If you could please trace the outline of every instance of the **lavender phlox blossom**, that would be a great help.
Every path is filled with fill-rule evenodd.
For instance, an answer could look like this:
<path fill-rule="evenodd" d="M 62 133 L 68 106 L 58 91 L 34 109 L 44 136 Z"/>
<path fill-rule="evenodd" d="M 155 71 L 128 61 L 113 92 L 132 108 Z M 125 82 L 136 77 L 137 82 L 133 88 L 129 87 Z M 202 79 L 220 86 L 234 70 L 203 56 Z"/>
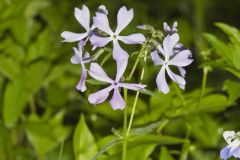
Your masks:
<path fill-rule="evenodd" d="M 96 35 L 92 35 L 90 39 L 91 43 L 96 46 L 101 47 L 105 46 L 106 45 L 111 41 L 113 42 L 113 58 L 118 61 L 127 60 L 129 56 L 127 52 L 121 48 L 121 47 L 118 42 L 118 40 L 119 40 L 127 44 L 141 44 L 146 40 L 144 36 L 143 35 L 139 33 L 126 36 L 121 36 L 119 35 L 122 30 L 132 21 L 133 17 L 133 9 L 128 10 L 125 6 L 119 9 L 117 16 L 117 27 L 115 31 L 113 32 L 109 25 L 109 23 L 108 18 L 106 14 L 98 13 L 97 12 L 95 17 L 93 17 L 94 25 L 100 30 L 108 34 L 108 36 L 106 37 L 101 37 Z"/>
<path fill-rule="evenodd" d="M 110 104 L 114 110 L 119 109 L 125 109 L 123 108 L 127 105 L 126 104 L 123 98 L 120 93 L 119 89 L 122 88 L 126 88 L 131 90 L 135 90 L 135 91 L 143 89 L 147 86 L 146 85 L 140 84 L 128 83 L 124 83 L 120 82 L 121 78 L 123 75 L 125 71 L 127 65 L 127 61 L 125 61 L 121 63 L 117 63 L 117 72 L 115 80 L 113 80 L 110 78 L 108 76 L 102 68 L 96 63 L 91 63 L 89 73 L 90 76 L 97 80 L 103 82 L 108 83 L 111 85 L 101 90 L 96 92 L 89 95 L 88 99 L 91 104 L 98 104 L 102 103 L 108 98 L 110 91 L 114 90 L 113 93 L 113 95 L 110 101 Z"/>
<path fill-rule="evenodd" d="M 165 21 L 163 24 L 164 31 L 168 34 L 173 34 L 178 32 L 177 27 L 177 21 L 175 21 L 172 26 L 172 29 Z"/>
<path fill-rule="evenodd" d="M 82 92 L 84 92 L 86 90 L 86 86 L 85 83 L 87 75 L 87 71 L 85 67 L 86 62 L 87 63 L 90 63 L 91 61 L 90 56 L 88 52 L 85 52 L 84 57 L 83 54 L 83 49 L 81 43 L 79 43 L 78 48 L 78 49 L 74 47 L 73 49 L 75 54 L 71 57 L 71 62 L 74 64 L 80 64 L 81 66 L 82 71 L 81 72 L 81 77 L 76 87 L 76 88 Z"/>
<path fill-rule="evenodd" d="M 74 13 L 75 17 L 80 24 L 84 28 L 86 32 L 82 33 L 76 33 L 68 31 L 66 31 L 62 32 L 61 37 L 64 38 L 63 42 L 69 42 L 84 41 L 86 43 L 91 36 L 93 35 L 93 31 L 96 27 L 94 25 L 90 26 L 90 14 L 89 10 L 87 6 L 83 5 L 82 8 L 83 9 L 76 8 L 74 9 Z M 106 7 L 103 5 L 101 5 L 100 7 L 99 5 L 98 11 L 102 13 L 106 13 L 107 15 L 108 11 L 107 12 Z"/>
<path fill-rule="evenodd" d="M 233 131 L 225 131 L 223 134 L 224 139 L 225 139 L 228 144 L 226 147 L 221 150 L 220 155 L 221 159 L 226 160 L 229 158 L 233 156 L 235 158 L 240 158 L 240 132 L 237 132 L 237 133 Z"/>
<path fill-rule="evenodd" d="M 188 58 L 191 56 L 191 51 L 186 49 L 179 52 L 175 54 L 173 50 L 179 40 L 179 36 L 176 32 L 174 34 L 166 36 L 163 41 L 163 45 L 162 47 L 160 43 L 158 46 L 156 50 L 151 53 L 151 57 L 155 65 L 161 65 L 161 67 L 160 71 L 157 76 L 156 81 L 158 88 L 159 91 L 165 93 L 165 94 L 169 92 L 169 88 L 167 82 L 166 83 L 165 73 L 167 70 L 167 73 L 172 80 L 178 84 L 180 88 L 184 89 L 185 87 L 186 82 L 184 78 L 186 71 L 181 67 L 184 67 L 192 63 L 193 60 Z M 176 74 L 172 72 L 169 66 L 175 66 L 179 69 L 181 76 Z"/>

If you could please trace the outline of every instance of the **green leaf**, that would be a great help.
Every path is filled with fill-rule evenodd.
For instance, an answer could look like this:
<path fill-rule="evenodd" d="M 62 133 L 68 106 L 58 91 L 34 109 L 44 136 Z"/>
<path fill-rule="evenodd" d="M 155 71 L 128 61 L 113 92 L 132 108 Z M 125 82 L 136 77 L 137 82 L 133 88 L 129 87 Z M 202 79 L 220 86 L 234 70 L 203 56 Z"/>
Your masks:
<path fill-rule="evenodd" d="M 69 136 L 70 132 L 71 131 L 69 127 L 66 127 L 62 125 L 62 123 L 64 115 L 64 111 L 59 111 L 53 118 L 45 120 L 34 114 L 31 115 L 26 123 L 24 123 L 24 127 L 26 128 L 27 136 L 29 140 L 37 152 L 39 156 L 43 157 L 48 152 L 61 143 Z"/>
<path fill-rule="evenodd" d="M 24 86 L 25 82 L 20 78 L 18 79 L 15 80 L 17 81 L 11 82 L 7 85 L 6 90 L 4 95 L 3 104 L 3 116 L 4 122 L 7 127 L 13 127 L 15 123 L 16 123 L 24 109 L 28 101 L 29 95 L 30 94 L 26 91 Z"/>
<path fill-rule="evenodd" d="M 174 160 L 174 159 L 171 155 L 166 147 L 161 147 L 161 154 L 159 156 L 159 160 Z"/>
<path fill-rule="evenodd" d="M 73 147 L 76 160 L 78 160 L 89 159 L 89 158 L 94 156 L 97 152 L 97 146 L 95 142 L 94 138 L 85 121 L 85 119 L 83 115 L 81 115 L 79 122 L 75 130 L 73 140 Z"/>
<path fill-rule="evenodd" d="M 49 30 L 45 29 L 42 33 L 40 33 L 36 41 L 37 42 L 32 43 L 29 48 L 28 53 L 26 57 L 26 62 L 30 62 L 39 58 L 44 57 L 42 58 L 47 58 L 51 55 L 49 55 L 51 48 L 51 32 Z"/>
<path fill-rule="evenodd" d="M 115 138 L 113 139 L 104 146 L 101 150 L 96 153 L 96 155 L 90 160 L 96 160 L 104 153 L 109 149 L 114 146 L 114 145 L 119 144 L 123 142 L 123 140 L 118 138 Z"/>
<path fill-rule="evenodd" d="M 218 22 L 214 24 L 225 32 L 225 33 L 229 35 L 230 39 L 232 42 L 240 45 L 240 34 L 238 29 L 229 25 L 219 22 Z"/>
<path fill-rule="evenodd" d="M 7 77 L 8 78 L 12 80 L 13 80 L 20 71 L 20 67 L 18 65 L 18 63 L 17 63 L 12 59 L 3 55 L 0 55 L 0 73 L 1 73 Z"/>
<path fill-rule="evenodd" d="M 224 83 L 224 85 L 223 89 L 226 90 L 229 96 L 229 99 L 230 103 L 234 103 L 234 101 L 238 99 L 240 96 L 240 91 L 239 93 L 240 89 L 240 83 L 236 81 L 228 80 L 227 79 Z"/>

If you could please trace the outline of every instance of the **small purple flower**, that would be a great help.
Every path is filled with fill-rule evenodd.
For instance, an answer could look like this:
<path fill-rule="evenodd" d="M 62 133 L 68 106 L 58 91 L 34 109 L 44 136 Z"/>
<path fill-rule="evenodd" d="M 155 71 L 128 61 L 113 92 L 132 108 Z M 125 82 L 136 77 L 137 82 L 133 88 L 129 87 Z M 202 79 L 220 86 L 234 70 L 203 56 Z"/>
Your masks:
<path fill-rule="evenodd" d="M 113 80 L 107 76 L 107 75 L 103 69 L 96 63 L 91 63 L 90 69 L 89 71 L 89 75 L 95 79 L 100 81 L 105 82 L 110 84 L 111 85 L 101 90 L 89 95 L 88 99 L 91 104 L 98 104 L 102 103 L 108 98 L 110 91 L 114 90 L 113 93 L 113 95 L 110 101 L 110 103 L 112 107 L 114 110 L 119 109 L 125 109 L 123 108 L 127 105 L 126 104 L 123 98 L 120 93 L 119 88 L 126 88 L 131 90 L 135 90 L 135 91 L 143 89 L 147 86 L 146 85 L 129 83 L 121 83 L 120 80 L 123 75 L 127 65 L 127 63 L 125 60 L 123 63 L 123 61 L 120 63 L 117 62 L 117 72 L 115 80 Z"/>
<path fill-rule="evenodd" d="M 225 131 L 223 134 L 224 139 L 225 139 L 228 144 L 226 147 L 221 150 L 220 155 L 221 159 L 226 160 L 231 157 L 233 156 L 235 158 L 240 158 L 240 142 L 239 138 L 240 134 L 239 132 L 235 133 L 234 131 Z"/>
<path fill-rule="evenodd" d="M 130 23 L 133 18 L 133 9 L 127 10 L 128 9 L 124 6 L 118 11 L 117 20 L 117 27 L 114 33 L 109 26 L 109 23 L 108 18 L 106 14 L 98 13 L 95 14 L 97 15 L 93 18 L 94 24 L 95 26 L 102 31 L 103 31 L 109 35 L 109 37 L 100 37 L 96 35 L 93 35 L 90 39 L 91 43 L 96 46 L 101 47 L 105 46 L 106 45 L 111 41 L 113 41 L 113 58 L 118 61 L 125 60 L 127 60 L 129 56 L 127 52 L 121 48 L 118 42 L 118 40 L 119 40 L 127 44 L 141 44 L 146 40 L 144 36 L 143 35 L 139 33 L 126 36 L 121 36 L 119 35 L 122 30 Z"/>
<path fill-rule="evenodd" d="M 69 42 L 84 41 L 86 43 L 88 41 L 89 37 L 91 37 L 93 33 L 91 32 L 96 28 L 93 24 L 90 28 L 90 14 L 89 10 L 87 6 L 83 5 L 82 8 L 83 9 L 75 8 L 74 13 L 75 16 L 77 20 L 80 24 L 82 26 L 83 26 L 86 31 L 87 32 L 81 33 L 75 33 L 67 31 L 62 32 L 61 37 L 64 38 L 63 42 Z M 108 13 L 105 6 L 104 5 L 100 5 L 98 9 L 98 12 L 104 13 Z"/>
<path fill-rule="evenodd" d="M 151 53 L 151 57 L 155 65 L 162 65 L 160 71 L 157 76 L 156 81 L 158 88 L 159 91 L 165 93 L 165 94 L 169 92 L 169 88 L 165 77 L 165 71 L 167 71 L 167 73 L 172 80 L 178 84 L 180 88 L 184 89 L 185 87 L 186 82 L 184 78 L 186 71 L 181 67 L 184 67 L 192 63 L 193 60 L 188 58 L 191 56 L 191 51 L 186 49 L 181 51 L 177 53 L 174 52 L 174 48 L 178 42 L 179 40 L 179 36 L 176 32 L 174 34 L 166 36 L 163 41 L 163 48 L 159 43 L 159 45 L 155 51 Z M 175 66 L 179 69 L 181 76 L 176 74 L 172 72 L 169 66 Z M 164 57 L 164 60 L 160 57 Z M 161 56 L 159 54 L 160 52 Z"/>
<path fill-rule="evenodd" d="M 71 62 L 74 64 L 81 64 L 81 70 L 82 68 L 81 76 L 80 80 L 77 85 L 76 88 L 82 92 L 84 92 L 86 89 L 85 80 L 86 82 L 87 72 L 85 66 L 86 63 L 90 63 L 91 61 L 90 56 L 88 52 L 85 52 L 85 54 L 83 57 L 83 49 L 81 45 L 79 43 L 79 47 L 78 49 L 74 47 L 73 49 L 75 54 L 71 57 Z"/>

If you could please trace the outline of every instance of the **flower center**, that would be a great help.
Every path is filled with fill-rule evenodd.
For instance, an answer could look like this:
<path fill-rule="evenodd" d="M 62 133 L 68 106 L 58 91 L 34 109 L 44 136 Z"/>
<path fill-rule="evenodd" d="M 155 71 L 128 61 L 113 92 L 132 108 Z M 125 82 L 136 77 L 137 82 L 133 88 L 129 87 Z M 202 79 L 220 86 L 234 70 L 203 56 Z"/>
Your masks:
<path fill-rule="evenodd" d="M 112 34 L 112 39 L 116 39 L 117 37 L 118 36 L 114 34 L 113 36 Z"/>
<path fill-rule="evenodd" d="M 118 82 L 114 82 L 113 85 L 116 86 L 118 85 Z"/>

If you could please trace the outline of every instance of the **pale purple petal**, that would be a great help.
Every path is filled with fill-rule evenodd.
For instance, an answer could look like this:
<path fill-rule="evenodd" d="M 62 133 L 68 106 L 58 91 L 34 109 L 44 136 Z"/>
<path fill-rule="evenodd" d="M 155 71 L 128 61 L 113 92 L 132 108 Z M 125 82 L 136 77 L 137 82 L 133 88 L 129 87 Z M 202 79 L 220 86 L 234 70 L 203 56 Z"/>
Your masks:
<path fill-rule="evenodd" d="M 166 83 L 165 72 L 165 66 L 163 66 L 157 76 L 156 80 L 157 86 L 159 91 L 164 93 L 165 94 L 169 92 L 169 88 L 167 82 Z"/>
<path fill-rule="evenodd" d="M 117 61 L 124 61 L 128 60 L 129 55 L 128 54 L 126 51 L 121 48 L 117 40 L 114 40 L 113 43 L 113 59 L 115 59 Z"/>
<path fill-rule="evenodd" d="M 98 47 L 102 47 L 108 44 L 112 39 L 111 37 L 101 37 L 94 35 L 93 34 L 90 38 L 91 44 Z"/>
<path fill-rule="evenodd" d="M 146 41 L 146 39 L 143 34 L 137 33 L 138 34 L 133 34 L 126 36 L 118 36 L 118 39 L 122 41 L 126 44 L 141 44 Z"/>
<path fill-rule="evenodd" d="M 182 67 L 177 67 L 179 71 L 181 76 L 184 77 L 185 77 L 186 73 L 186 70 Z"/>
<path fill-rule="evenodd" d="M 86 91 L 86 85 L 85 85 L 87 74 L 86 69 L 84 65 L 85 64 L 80 65 L 82 66 L 82 69 L 80 81 L 78 83 L 76 87 L 78 91 L 79 90 L 82 92 Z"/>
<path fill-rule="evenodd" d="M 106 14 L 107 15 L 108 15 L 108 11 L 104 5 L 100 5 L 98 8 L 98 11 L 97 12 Z"/>
<path fill-rule="evenodd" d="M 102 103 L 106 100 L 109 95 L 109 92 L 115 87 L 111 85 L 112 86 L 110 86 L 106 88 L 91 94 L 88 96 L 88 101 L 92 104 L 98 104 Z"/>
<path fill-rule="evenodd" d="M 102 13 L 96 13 L 96 15 L 97 16 L 93 17 L 94 26 L 95 26 L 99 29 L 109 34 L 109 35 L 113 35 L 113 33 L 109 25 L 109 23 L 107 15 Z"/>
<path fill-rule="evenodd" d="M 78 64 L 82 63 L 82 49 L 77 50 L 75 47 L 73 49 L 75 54 L 71 57 L 71 63 L 76 64 Z"/>
<path fill-rule="evenodd" d="M 65 31 L 61 33 L 61 37 L 64 38 L 63 42 L 74 42 L 79 41 L 87 37 L 89 35 L 86 33 L 75 33 L 67 31 Z"/>
<path fill-rule="evenodd" d="M 87 31 L 89 31 L 90 27 L 90 14 L 89 10 L 87 6 L 83 5 L 82 8 L 83 9 L 75 8 L 74 14 L 77 20 L 86 30 Z"/>
<path fill-rule="evenodd" d="M 113 109 L 115 110 L 119 109 L 121 110 L 125 108 L 126 104 L 124 100 L 119 91 L 118 87 L 115 87 L 114 90 L 113 96 L 110 101 L 110 103 Z"/>
<path fill-rule="evenodd" d="M 173 31 L 177 32 L 177 26 L 178 24 L 176 20 L 173 24 L 172 28 L 172 32 Z"/>
<path fill-rule="evenodd" d="M 223 136 L 227 143 L 230 144 L 231 144 L 233 140 L 236 133 L 234 132 L 236 131 L 224 131 Z"/>
<path fill-rule="evenodd" d="M 164 62 L 159 55 L 157 51 L 153 51 L 151 54 L 152 61 L 153 61 L 155 65 L 163 65 L 164 63 Z"/>
<path fill-rule="evenodd" d="M 128 60 L 124 60 L 122 61 L 118 61 L 116 62 L 117 66 L 117 72 L 115 80 L 117 82 L 119 82 L 120 78 L 122 77 L 126 69 L 128 62 Z"/>
<path fill-rule="evenodd" d="M 169 31 L 170 33 L 171 29 L 169 25 L 165 22 L 163 23 L 164 31 L 168 33 Z"/>
<path fill-rule="evenodd" d="M 136 91 L 144 89 L 147 85 L 140 84 L 126 83 L 118 83 L 118 86 L 124 88 L 125 88 Z"/>
<path fill-rule="evenodd" d="M 168 64 L 171 65 L 179 66 L 181 67 L 186 66 L 192 63 L 194 61 L 191 59 L 189 59 L 190 54 L 191 56 L 191 51 L 189 50 L 184 50 L 178 53 L 170 60 Z"/>
<path fill-rule="evenodd" d="M 117 25 L 116 32 L 115 32 L 117 35 L 132 21 L 133 17 L 133 9 L 127 10 L 128 9 L 124 6 L 120 8 L 118 12 L 117 19 Z"/>
<path fill-rule="evenodd" d="M 96 63 L 91 63 L 89 73 L 90 76 L 97 80 L 104 82 L 112 83 L 113 81 L 113 80 L 109 78 L 105 72 L 101 67 L 102 66 L 100 66 Z"/>
<path fill-rule="evenodd" d="M 172 80 L 178 84 L 180 88 L 184 89 L 186 84 L 186 82 L 184 78 L 172 72 L 168 66 L 166 66 L 166 69 L 169 76 Z"/>
<path fill-rule="evenodd" d="M 90 58 L 90 54 L 87 52 L 85 52 L 84 56 L 82 61 L 83 61 L 84 64 L 92 62 L 92 58 Z"/>
<path fill-rule="evenodd" d="M 169 60 L 169 58 L 172 54 L 173 56 L 173 50 L 174 46 L 178 43 L 179 39 L 179 35 L 177 33 L 173 33 L 175 34 L 169 35 L 168 36 L 164 38 L 163 43 L 163 48 L 165 57 Z"/>
<path fill-rule="evenodd" d="M 224 148 L 220 151 L 220 155 L 221 159 L 226 160 L 231 156 L 230 154 L 230 150 L 231 148 L 232 147 L 228 146 Z"/>
<path fill-rule="evenodd" d="M 232 151 L 231 155 L 232 154 L 234 158 L 240 158 L 240 148 L 238 146 Z"/>

